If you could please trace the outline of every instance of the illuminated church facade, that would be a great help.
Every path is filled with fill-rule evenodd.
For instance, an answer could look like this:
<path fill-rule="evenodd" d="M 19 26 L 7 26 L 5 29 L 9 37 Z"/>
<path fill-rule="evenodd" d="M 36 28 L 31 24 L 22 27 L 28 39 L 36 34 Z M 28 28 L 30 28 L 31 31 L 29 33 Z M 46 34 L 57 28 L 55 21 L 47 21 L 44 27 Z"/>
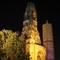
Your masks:
<path fill-rule="evenodd" d="M 55 53 L 53 51 L 50 52 L 50 50 L 47 50 L 47 48 L 46 47 L 50 47 L 51 46 L 53 48 L 53 43 L 52 40 L 53 40 L 53 38 L 51 34 L 52 34 L 52 32 L 49 32 L 47 33 L 47 31 L 45 25 L 42 26 L 43 29 L 43 45 L 41 43 L 40 35 L 37 26 L 38 26 L 38 23 L 37 23 L 37 13 L 36 13 L 36 10 L 34 4 L 32 2 L 30 2 L 27 4 L 26 10 L 24 15 L 24 21 L 23 21 L 23 29 L 22 29 L 22 35 L 24 35 L 26 37 L 25 42 L 26 44 L 25 44 L 26 46 L 25 46 L 25 52 L 26 52 L 26 54 L 29 53 L 29 58 L 30 60 L 54 60 L 54 55 L 53 54 Z M 47 51 L 48 51 L 48 55 L 50 54 L 50 55 L 52 55 L 53 57 L 50 57 L 49 55 L 48 57 L 50 57 L 50 59 L 49 58 L 47 59 Z M 47 38 L 51 38 L 51 41 L 48 39 Z M 48 31 L 52 31 L 52 30 L 48 30 Z M 47 44 L 47 41 L 48 41 L 48 44 Z M 49 27 L 47 29 L 49 29 Z M 49 35 L 47 36 L 47 34 Z M 45 30 L 44 30 L 45 29 Z M 51 36 L 50 35 L 51 35 Z M 51 59 L 52 58 L 52 59 Z"/>

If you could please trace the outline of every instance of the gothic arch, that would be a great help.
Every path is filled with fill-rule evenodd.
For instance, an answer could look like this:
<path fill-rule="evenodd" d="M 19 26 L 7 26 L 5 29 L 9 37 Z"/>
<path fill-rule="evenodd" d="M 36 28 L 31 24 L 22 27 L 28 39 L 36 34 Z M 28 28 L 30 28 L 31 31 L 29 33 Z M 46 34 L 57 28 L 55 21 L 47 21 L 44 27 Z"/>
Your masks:
<path fill-rule="evenodd" d="M 43 56 L 43 53 L 40 49 L 37 53 L 37 60 L 42 60 Z"/>

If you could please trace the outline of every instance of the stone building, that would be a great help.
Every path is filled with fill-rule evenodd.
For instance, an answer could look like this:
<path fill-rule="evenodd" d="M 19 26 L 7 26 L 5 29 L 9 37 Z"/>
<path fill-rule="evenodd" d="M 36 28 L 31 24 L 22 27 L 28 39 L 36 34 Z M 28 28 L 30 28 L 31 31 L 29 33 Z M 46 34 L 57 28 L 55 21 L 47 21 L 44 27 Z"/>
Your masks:
<path fill-rule="evenodd" d="M 31 2 L 30 1 L 27 5 L 26 10 L 24 16 L 23 27 L 22 31 L 22 35 L 24 35 L 26 37 L 25 40 L 26 45 L 25 50 L 26 54 L 30 53 L 29 54 L 29 59 L 32 60 L 46 60 L 46 49 L 41 43 L 40 35 L 37 27 L 38 26 L 37 19 L 37 15 L 35 7 L 33 3 Z"/>
<path fill-rule="evenodd" d="M 45 24 L 42 25 L 42 31 L 43 35 L 42 33 L 43 37 L 43 45 L 44 45 L 46 49 L 46 54 L 47 52 L 46 56 L 46 60 L 55 60 L 54 55 L 54 44 L 53 35 L 52 24 L 47 22 L 49 21 L 47 20 Z"/>

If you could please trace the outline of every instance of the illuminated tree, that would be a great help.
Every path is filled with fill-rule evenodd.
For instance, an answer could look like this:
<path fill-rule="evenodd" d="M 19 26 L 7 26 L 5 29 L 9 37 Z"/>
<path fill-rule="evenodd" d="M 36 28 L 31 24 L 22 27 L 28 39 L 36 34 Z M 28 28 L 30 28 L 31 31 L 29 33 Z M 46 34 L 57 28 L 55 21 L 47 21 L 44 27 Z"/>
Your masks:
<path fill-rule="evenodd" d="M 2 29 L 4 30 L 0 31 L 0 49 L 4 55 L 5 56 L 0 56 L 1 59 L 4 60 L 22 60 L 24 52 L 24 36 L 21 35 L 20 37 L 19 34 L 16 32 L 11 31 L 13 30 L 8 30 Z"/>

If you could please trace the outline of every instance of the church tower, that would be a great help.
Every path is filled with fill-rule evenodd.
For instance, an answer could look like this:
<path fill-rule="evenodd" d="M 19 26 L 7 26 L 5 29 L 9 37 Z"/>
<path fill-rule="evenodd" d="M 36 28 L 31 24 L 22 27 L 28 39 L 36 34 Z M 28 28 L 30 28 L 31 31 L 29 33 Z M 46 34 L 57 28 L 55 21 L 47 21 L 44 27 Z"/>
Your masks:
<path fill-rule="evenodd" d="M 42 33 L 43 37 L 43 45 L 46 47 L 47 53 L 46 59 L 49 60 L 54 60 L 54 46 L 53 42 L 54 44 L 53 37 L 52 24 L 47 22 L 49 21 L 47 20 L 45 24 L 42 25 L 42 31 L 43 35 Z"/>
<path fill-rule="evenodd" d="M 46 52 L 46 48 L 41 45 L 41 41 L 37 27 L 37 23 L 38 25 L 37 20 L 37 15 L 35 7 L 33 3 L 32 2 L 28 2 L 24 16 L 23 27 L 22 31 L 22 35 L 26 36 L 25 37 L 26 46 L 25 49 L 26 54 L 30 53 L 29 54 L 29 60 L 45 60 Z"/>

